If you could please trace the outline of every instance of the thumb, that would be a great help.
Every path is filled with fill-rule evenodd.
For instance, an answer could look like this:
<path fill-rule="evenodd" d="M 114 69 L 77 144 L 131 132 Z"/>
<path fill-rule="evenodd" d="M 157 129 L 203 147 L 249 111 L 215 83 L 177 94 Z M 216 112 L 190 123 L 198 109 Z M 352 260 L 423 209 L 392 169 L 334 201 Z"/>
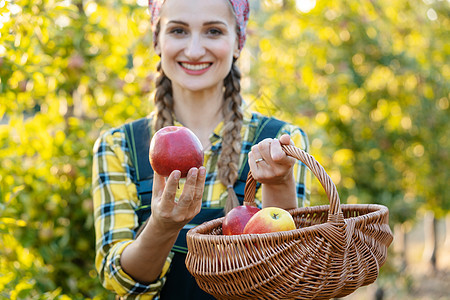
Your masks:
<path fill-rule="evenodd" d="M 283 145 L 294 145 L 294 144 L 289 135 L 287 134 L 283 134 L 279 139 L 279 140 L 282 146 Z"/>

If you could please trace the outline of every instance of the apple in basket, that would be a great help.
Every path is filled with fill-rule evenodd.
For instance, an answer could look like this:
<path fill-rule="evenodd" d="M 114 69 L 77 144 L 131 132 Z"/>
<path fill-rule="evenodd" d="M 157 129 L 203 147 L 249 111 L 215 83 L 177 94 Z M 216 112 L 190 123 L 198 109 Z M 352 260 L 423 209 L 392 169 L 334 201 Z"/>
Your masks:
<path fill-rule="evenodd" d="M 181 170 L 181 177 L 186 177 L 189 170 L 193 167 L 202 167 L 204 158 L 202 144 L 195 134 L 189 129 L 185 127 L 175 126 L 168 126 L 162 128 L 155 133 L 151 140 L 149 154 L 150 164 L 155 172 L 162 176 L 168 177 L 173 170 Z"/>
<path fill-rule="evenodd" d="M 275 207 L 267 207 L 262 209 L 251 217 L 247 223 L 244 229 L 243 234 L 255 234 L 275 232 L 292 230 L 296 229 L 296 226 L 292 216 L 289 212 L 281 208 Z"/>
<path fill-rule="evenodd" d="M 251 217 L 259 211 L 261 210 L 254 206 L 246 205 L 242 205 L 233 208 L 232 210 L 228 212 L 223 221 L 222 226 L 222 233 L 225 235 L 237 235 L 242 234 L 245 226 Z"/>

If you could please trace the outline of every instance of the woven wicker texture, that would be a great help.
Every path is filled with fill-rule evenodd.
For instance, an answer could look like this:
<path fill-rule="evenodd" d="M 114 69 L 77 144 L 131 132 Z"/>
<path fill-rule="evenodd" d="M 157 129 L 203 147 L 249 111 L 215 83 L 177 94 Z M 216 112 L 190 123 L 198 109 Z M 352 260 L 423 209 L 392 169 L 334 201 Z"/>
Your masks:
<path fill-rule="evenodd" d="M 360 204 L 348 205 L 341 205 L 336 187 L 324 169 L 311 155 L 293 146 L 283 146 L 284 151 L 289 155 L 303 162 L 316 176 L 326 192 L 330 205 L 316 206 L 289 210 L 296 223 L 297 229 L 289 231 L 262 234 L 222 235 L 221 229 L 223 218 L 206 222 L 190 230 L 187 235 L 188 251 L 186 266 L 201 288 L 218 299 L 327 299 L 348 295 L 360 287 L 374 282 L 378 276 L 379 270 L 386 260 L 387 248 L 391 243 L 393 238 L 388 222 L 389 216 L 388 210 L 385 206 Z M 250 172 L 246 183 L 245 200 L 248 204 L 254 203 L 256 182 Z"/>

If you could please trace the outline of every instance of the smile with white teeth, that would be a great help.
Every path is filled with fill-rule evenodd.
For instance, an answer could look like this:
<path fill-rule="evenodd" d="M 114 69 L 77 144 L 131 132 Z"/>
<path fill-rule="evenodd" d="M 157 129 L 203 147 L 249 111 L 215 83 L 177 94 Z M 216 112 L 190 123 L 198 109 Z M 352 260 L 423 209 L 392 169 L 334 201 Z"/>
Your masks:
<path fill-rule="evenodd" d="M 195 64 L 181 63 L 181 65 L 185 68 L 189 70 L 197 71 L 200 70 L 205 69 L 211 65 L 209 63 Z"/>

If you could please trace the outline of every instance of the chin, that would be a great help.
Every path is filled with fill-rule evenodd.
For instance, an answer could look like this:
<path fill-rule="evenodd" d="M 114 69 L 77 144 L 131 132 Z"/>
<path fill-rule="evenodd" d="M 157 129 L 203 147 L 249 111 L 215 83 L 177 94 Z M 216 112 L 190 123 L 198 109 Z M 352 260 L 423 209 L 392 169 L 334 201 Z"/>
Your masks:
<path fill-rule="evenodd" d="M 193 81 L 187 81 L 180 87 L 193 93 L 206 92 L 210 92 L 212 93 L 218 90 L 222 91 L 221 90 L 223 86 L 223 81 L 221 81 L 217 83 Z"/>

